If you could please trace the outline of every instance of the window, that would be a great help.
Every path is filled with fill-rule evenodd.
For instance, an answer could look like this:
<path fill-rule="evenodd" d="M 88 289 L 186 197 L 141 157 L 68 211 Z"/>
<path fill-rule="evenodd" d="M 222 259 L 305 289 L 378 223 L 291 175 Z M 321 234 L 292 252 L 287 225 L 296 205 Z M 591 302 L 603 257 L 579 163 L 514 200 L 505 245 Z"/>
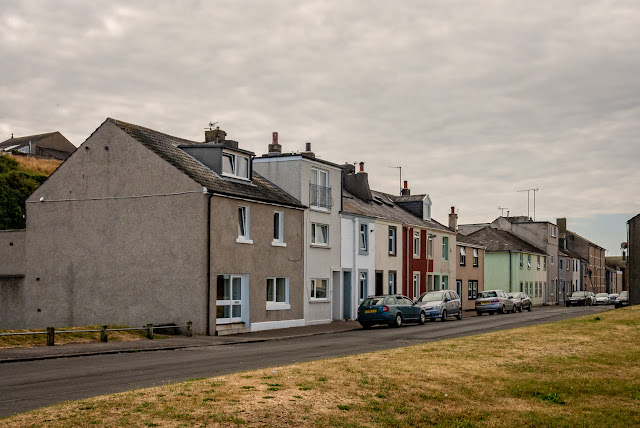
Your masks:
<path fill-rule="evenodd" d="M 543 257 L 543 269 L 546 270 L 547 268 L 547 257 Z"/>
<path fill-rule="evenodd" d="M 250 207 L 246 206 L 238 206 L 238 236 L 235 242 L 242 243 L 247 243 L 252 244 L 253 242 L 250 238 Z"/>
<path fill-rule="evenodd" d="M 557 231 L 557 227 L 552 225 L 551 228 L 551 235 L 552 237 L 556 237 Z"/>
<path fill-rule="evenodd" d="M 531 269 L 532 266 L 531 261 L 531 255 L 528 255 L 527 261 L 527 265 L 528 269 Z"/>
<path fill-rule="evenodd" d="M 443 235 L 442 242 L 442 256 L 443 260 L 448 260 L 448 255 L 449 251 L 448 246 L 448 237 L 444 237 Z"/>
<path fill-rule="evenodd" d="M 397 255 L 397 241 L 396 237 L 397 231 L 396 227 L 389 226 L 389 255 L 393 256 Z"/>
<path fill-rule="evenodd" d="M 562 271 L 563 267 L 563 259 L 559 258 L 559 269 L 561 269 Z"/>
<path fill-rule="evenodd" d="M 331 189 L 329 185 L 329 171 L 312 168 L 311 172 L 310 191 L 310 206 L 313 208 L 318 208 L 328 210 L 331 208 Z"/>
<path fill-rule="evenodd" d="M 414 273 L 413 276 L 413 297 L 414 299 L 418 297 L 419 296 L 419 292 L 420 274 L 418 273 Z"/>
<path fill-rule="evenodd" d="M 359 275 L 359 297 L 360 301 L 364 300 L 368 295 L 368 288 L 367 273 L 362 271 Z"/>
<path fill-rule="evenodd" d="M 413 253 L 414 257 L 419 257 L 420 255 L 420 231 L 414 231 L 413 234 Z"/>
<path fill-rule="evenodd" d="M 520 255 L 520 268 L 522 269 L 524 266 L 524 260 L 522 252 Z"/>
<path fill-rule="evenodd" d="M 523 288 L 523 283 L 521 280 L 520 285 L 520 292 L 522 292 L 526 290 L 524 289 Z"/>
<path fill-rule="evenodd" d="M 570 264 L 568 259 L 566 265 L 566 270 L 569 271 L 570 271 Z"/>
<path fill-rule="evenodd" d="M 534 297 L 538 297 L 538 282 L 536 281 L 534 285 Z"/>
<path fill-rule="evenodd" d="M 365 252 L 365 254 L 368 250 L 368 225 L 366 224 L 360 224 L 360 233 L 359 248 L 361 252 Z"/>
<path fill-rule="evenodd" d="M 473 265 L 474 267 L 478 267 L 479 266 L 479 262 L 478 249 L 473 248 Z"/>
<path fill-rule="evenodd" d="M 272 245 L 277 246 L 287 246 L 284 243 L 284 213 L 281 211 L 275 211 L 273 221 L 273 238 Z"/>
<path fill-rule="evenodd" d="M 541 257 L 539 256 L 537 256 L 537 270 L 540 270 L 541 268 Z"/>
<path fill-rule="evenodd" d="M 328 225 L 319 224 L 315 223 L 312 223 L 312 244 L 326 246 L 328 245 Z"/>
<path fill-rule="evenodd" d="M 460 264 L 461 266 L 465 266 L 466 264 L 466 249 L 464 246 L 460 246 Z"/>
<path fill-rule="evenodd" d="M 229 153 L 223 153 L 222 164 L 222 174 L 224 175 L 233 176 L 238 178 L 249 179 L 249 158 L 241 155 Z"/>
<path fill-rule="evenodd" d="M 554 255 L 551 255 L 551 265 L 554 265 L 555 261 L 555 259 Z"/>
<path fill-rule="evenodd" d="M 437 235 L 433 235 L 429 234 L 428 236 L 427 247 L 427 256 L 429 257 L 433 257 L 433 238 Z"/>
<path fill-rule="evenodd" d="M 311 299 L 325 300 L 327 299 L 328 279 L 311 279 Z"/>
<path fill-rule="evenodd" d="M 388 293 L 391 294 L 396 294 L 396 275 L 397 275 L 395 271 L 390 271 L 389 274 L 389 289 Z"/>
<path fill-rule="evenodd" d="M 478 281 L 476 280 L 469 280 L 468 283 L 468 299 L 476 299 L 478 295 Z"/>
<path fill-rule="evenodd" d="M 266 306 L 267 310 L 279 310 L 290 309 L 289 300 L 289 283 L 288 278 L 280 277 L 274 278 L 267 278 L 267 297 Z"/>
<path fill-rule="evenodd" d="M 444 290 L 448 290 L 448 276 L 442 276 L 442 289 Z"/>

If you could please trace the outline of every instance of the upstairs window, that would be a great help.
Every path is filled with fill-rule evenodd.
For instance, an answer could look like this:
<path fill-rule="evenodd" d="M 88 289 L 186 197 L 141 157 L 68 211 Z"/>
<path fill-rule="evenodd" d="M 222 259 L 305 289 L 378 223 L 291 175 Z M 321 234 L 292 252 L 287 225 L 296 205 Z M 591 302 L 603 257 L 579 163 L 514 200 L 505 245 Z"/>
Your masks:
<path fill-rule="evenodd" d="M 433 237 L 434 239 L 436 235 L 432 235 L 430 234 L 428 235 L 427 246 L 427 254 L 428 258 L 431 257 L 433 257 Z"/>
<path fill-rule="evenodd" d="M 249 159 L 248 157 L 236 154 L 223 152 L 222 167 L 222 175 L 232 176 L 238 178 L 249 179 Z"/>
<path fill-rule="evenodd" d="M 273 239 L 272 244 L 277 246 L 278 245 L 283 246 L 284 242 L 284 213 L 281 211 L 275 211 L 273 221 Z"/>
<path fill-rule="evenodd" d="M 238 236 L 235 242 L 242 243 L 253 243 L 250 238 L 250 210 L 248 206 L 238 206 Z"/>
<path fill-rule="evenodd" d="M 413 256 L 415 257 L 419 257 L 420 255 L 420 231 L 414 231 L 413 234 Z"/>
<path fill-rule="evenodd" d="M 537 270 L 540 270 L 541 268 L 541 257 L 539 256 L 537 256 Z"/>
<path fill-rule="evenodd" d="M 531 255 L 528 255 L 528 259 L 527 264 L 528 269 L 531 269 L 532 265 L 531 260 Z"/>
<path fill-rule="evenodd" d="M 327 225 L 312 223 L 312 241 L 311 239 L 312 244 L 326 246 L 328 245 L 328 230 L 329 226 Z"/>
<path fill-rule="evenodd" d="M 397 231 L 396 227 L 389 226 L 389 255 L 393 256 L 397 255 Z"/>
<path fill-rule="evenodd" d="M 524 266 L 524 260 L 523 255 L 524 254 L 520 253 L 520 268 L 522 269 Z"/>
<path fill-rule="evenodd" d="M 328 210 L 331 208 L 331 189 L 329 185 L 329 172 L 325 170 L 311 168 L 310 195 L 310 206 L 313 208 Z"/>
<path fill-rule="evenodd" d="M 563 268 L 563 259 L 559 258 L 559 269 L 562 270 Z"/>
<path fill-rule="evenodd" d="M 473 248 L 473 265 L 474 267 L 478 267 L 479 266 L 479 262 L 478 249 Z"/>
<path fill-rule="evenodd" d="M 466 266 L 466 249 L 464 246 L 460 246 L 460 265 L 462 266 Z"/>
<path fill-rule="evenodd" d="M 360 224 L 360 233 L 359 248 L 361 252 L 367 252 L 368 250 L 368 225 L 366 224 Z"/>
<path fill-rule="evenodd" d="M 543 257 L 543 269 L 546 270 L 547 268 L 547 257 Z"/>
<path fill-rule="evenodd" d="M 442 256 L 443 260 L 448 260 L 449 248 L 449 238 L 443 236 L 442 241 Z"/>
<path fill-rule="evenodd" d="M 557 233 L 557 227 L 552 225 L 551 228 L 551 237 L 556 237 Z"/>

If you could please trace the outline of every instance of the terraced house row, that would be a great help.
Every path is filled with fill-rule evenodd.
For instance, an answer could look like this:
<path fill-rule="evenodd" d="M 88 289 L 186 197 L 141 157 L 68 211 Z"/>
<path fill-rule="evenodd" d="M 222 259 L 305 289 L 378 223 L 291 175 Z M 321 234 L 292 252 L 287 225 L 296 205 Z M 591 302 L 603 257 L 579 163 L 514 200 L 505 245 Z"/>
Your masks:
<path fill-rule="evenodd" d="M 27 199 L 27 230 L 0 232 L 0 328 L 40 328 L 44 326 L 175 324 L 192 321 L 195 334 L 225 334 L 314 324 L 356 318 L 358 304 L 368 295 L 398 293 L 414 299 L 427 290 L 456 289 L 466 309 L 473 309 L 475 298 L 489 280 L 492 288 L 527 291 L 538 304 L 558 303 L 566 291 L 558 286 L 557 270 L 552 268 L 561 255 L 580 261 L 582 270 L 590 260 L 557 242 L 571 242 L 567 231 L 545 222 L 544 227 L 556 234 L 537 246 L 518 237 L 508 228 L 539 228 L 536 222 L 518 222 L 501 218 L 494 224 L 457 228 L 457 214 L 452 206 L 447 226 L 431 218 L 432 202 L 428 194 L 412 194 L 406 181 L 399 196 L 371 190 L 364 165 L 338 164 L 316 157 L 308 142 L 304 152 L 283 151 L 276 132 L 261 157 L 244 149 L 218 128 L 206 130 L 204 142 L 191 141 L 109 118 Z"/>

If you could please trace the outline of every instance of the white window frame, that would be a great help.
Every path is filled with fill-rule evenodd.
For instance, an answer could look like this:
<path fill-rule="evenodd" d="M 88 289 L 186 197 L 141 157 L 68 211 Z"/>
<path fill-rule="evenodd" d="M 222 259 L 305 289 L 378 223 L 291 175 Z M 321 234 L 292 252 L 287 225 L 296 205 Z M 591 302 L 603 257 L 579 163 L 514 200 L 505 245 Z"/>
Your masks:
<path fill-rule="evenodd" d="M 362 252 L 368 252 L 368 224 L 366 223 L 360 223 L 359 242 L 359 250 Z"/>
<path fill-rule="evenodd" d="M 523 269 L 524 265 L 524 254 L 522 253 L 520 253 L 520 269 Z"/>
<path fill-rule="evenodd" d="M 249 157 L 244 155 L 223 151 L 223 165 L 224 163 L 224 158 L 228 156 L 231 160 L 232 173 L 221 171 L 221 175 L 249 181 L 250 179 L 250 170 L 251 162 Z M 239 175 L 238 171 L 240 160 L 246 160 L 247 171 L 246 169 L 247 175 L 245 176 Z"/>
<path fill-rule="evenodd" d="M 422 233 L 418 230 L 414 230 L 413 233 L 413 257 L 415 258 L 419 258 L 420 256 L 420 233 Z"/>
<path fill-rule="evenodd" d="M 473 267 L 478 267 L 479 265 L 479 250 L 476 248 L 474 248 L 473 251 Z"/>
<path fill-rule="evenodd" d="M 551 229 L 551 237 L 556 237 L 557 233 L 556 226 L 553 226 L 552 224 Z"/>
<path fill-rule="evenodd" d="M 429 232 L 427 232 L 427 257 L 433 257 L 433 241 L 434 237 L 430 236 Z"/>
<path fill-rule="evenodd" d="M 414 300 L 418 298 L 420 294 L 419 292 L 420 290 L 420 272 L 413 272 L 413 280 L 412 284 L 413 288 L 413 298 Z"/>
<path fill-rule="evenodd" d="M 285 277 L 267 277 L 267 283 L 266 310 L 290 310 L 289 295 L 289 278 Z M 285 302 L 277 302 L 277 287 L 279 278 L 284 280 L 285 294 Z M 273 299 L 269 301 L 269 289 L 270 281 L 273 285 Z"/>
<path fill-rule="evenodd" d="M 543 258 L 543 270 L 547 270 L 547 258 L 545 255 Z"/>
<path fill-rule="evenodd" d="M 388 294 L 397 294 L 397 272 L 395 271 L 389 271 L 388 284 Z"/>
<path fill-rule="evenodd" d="M 447 275 L 442 275 L 441 280 L 441 289 L 445 290 L 449 290 L 449 282 L 448 280 L 449 276 Z"/>
<path fill-rule="evenodd" d="M 250 206 L 242 205 L 238 205 L 238 236 L 236 239 L 236 243 L 249 244 L 253 244 L 253 242 L 250 238 Z M 244 223 L 244 234 L 242 234 L 242 228 L 241 221 L 245 222 Z"/>
<path fill-rule="evenodd" d="M 272 243 L 272 246 L 277 246 L 286 247 L 286 243 L 284 241 L 284 211 L 274 211 L 274 235 Z M 276 227 L 276 220 L 277 222 L 277 230 Z M 277 237 L 275 236 L 277 233 Z"/>
<path fill-rule="evenodd" d="M 311 168 L 312 178 L 315 178 L 315 180 L 312 180 L 311 184 L 315 184 L 316 186 L 325 187 L 326 189 L 330 189 L 330 172 L 327 170 L 316 168 Z M 311 208 L 325 211 L 329 211 L 330 208 L 323 206 L 318 203 L 313 205 L 311 202 L 311 194 L 309 204 Z M 324 174 L 325 178 L 324 183 L 321 183 L 320 177 Z M 316 196 L 316 202 L 319 202 L 320 198 Z M 327 198 L 330 198 L 330 195 L 327 195 Z"/>
<path fill-rule="evenodd" d="M 554 265 L 555 263 L 555 258 L 553 254 L 551 256 L 551 265 Z"/>
<path fill-rule="evenodd" d="M 397 228 L 393 226 L 389 226 L 389 231 L 388 235 L 389 243 L 389 255 L 397 256 Z"/>
<path fill-rule="evenodd" d="M 445 260 L 449 260 L 448 253 L 449 255 L 449 239 L 447 236 L 443 236 L 442 239 L 442 259 Z"/>
<path fill-rule="evenodd" d="M 541 268 L 541 258 L 538 254 L 537 259 L 537 270 L 540 270 Z"/>
<path fill-rule="evenodd" d="M 310 299 L 313 301 L 329 301 L 329 280 L 324 278 L 316 278 L 311 280 L 311 290 Z M 325 297 L 316 297 L 318 293 L 317 294 L 318 288 L 318 282 L 325 283 Z"/>
<path fill-rule="evenodd" d="M 359 300 L 361 303 L 364 299 L 368 297 L 368 273 L 364 271 L 358 273 L 358 294 Z"/>
<path fill-rule="evenodd" d="M 532 255 L 528 254 L 527 261 L 527 265 L 528 269 L 531 269 L 532 267 L 531 256 Z"/>
<path fill-rule="evenodd" d="M 464 246 L 460 246 L 460 266 L 466 266 L 466 247 Z"/>
<path fill-rule="evenodd" d="M 312 229 L 311 234 L 311 243 L 313 246 L 328 247 L 330 238 L 329 233 L 329 225 L 318 223 L 312 223 L 311 225 Z M 318 241 L 318 237 L 323 237 L 325 234 L 321 233 L 324 228 L 326 230 L 326 242 Z"/>

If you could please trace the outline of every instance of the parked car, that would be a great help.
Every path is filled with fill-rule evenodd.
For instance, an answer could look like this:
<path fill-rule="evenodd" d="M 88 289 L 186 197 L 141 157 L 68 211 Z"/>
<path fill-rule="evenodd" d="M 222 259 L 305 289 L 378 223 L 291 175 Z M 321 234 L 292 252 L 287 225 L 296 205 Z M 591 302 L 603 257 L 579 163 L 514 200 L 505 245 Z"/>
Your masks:
<path fill-rule="evenodd" d="M 508 293 L 508 295 L 514 302 L 516 309 L 520 312 L 527 308 L 528 312 L 532 310 L 532 303 L 530 297 L 526 293 L 522 292 L 515 292 L 511 293 Z"/>
<path fill-rule="evenodd" d="M 497 312 L 504 313 L 515 312 L 515 308 L 514 301 L 509 297 L 505 291 L 501 290 L 486 290 L 479 293 L 475 303 L 475 310 L 479 316 L 486 312 L 492 315 Z"/>
<path fill-rule="evenodd" d="M 596 299 L 596 304 L 601 304 L 605 305 L 610 304 L 610 298 L 608 293 L 598 293 L 595 295 Z"/>
<path fill-rule="evenodd" d="M 575 291 L 565 302 L 566 306 L 583 306 L 592 305 L 593 303 L 591 296 L 594 293 L 583 291 Z"/>
<path fill-rule="evenodd" d="M 442 321 L 446 321 L 448 316 L 455 316 L 458 320 L 462 320 L 462 307 L 460 298 L 456 292 L 451 290 L 443 290 L 439 291 L 432 291 L 424 293 L 416 300 L 416 305 L 421 307 L 424 311 L 427 318 L 434 322 L 438 318 Z"/>
<path fill-rule="evenodd" d="M 615 302 L 615 308 L 618 308 L 629 305 L 628 295 L 628 291 L 622 291 L 617 298 Z"/>
<path fill-rule="evenodd" d="M 375 324 L 387 324 L 390 326 L 400 327 L 404 322 L 417 322 L 420 324 L 424 324 L 426 320 L 425 311 L 419 306 L 415 305 L 411 299 L 401 295 L 384 295 L 365 298 L 358 309 L 357 321 L 366 329 Z"/>
<path fill-rule="evenodd" d="M 611 304 L 615 304 L 616 300 L 619 295 L 618 293 L 611 293 L 610 295 L 609 293 L 610 303 Z"/>
<path fill-rule="evenodd" d="M 588 297 L 591 299 L 591 305 L 596 305 L 597 303 L 596 297 L 595 293 L 591 292 L 587 292 Z"/>

